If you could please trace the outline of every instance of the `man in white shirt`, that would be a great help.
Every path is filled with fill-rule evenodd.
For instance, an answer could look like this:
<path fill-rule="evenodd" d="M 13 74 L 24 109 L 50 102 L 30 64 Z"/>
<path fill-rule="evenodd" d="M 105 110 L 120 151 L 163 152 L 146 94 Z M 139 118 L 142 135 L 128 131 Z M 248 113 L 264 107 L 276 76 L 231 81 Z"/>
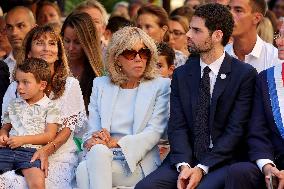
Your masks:
<path fill-rule="evenodd" d="M 234 20 L 234 28 L 232 36 L 233 40 L 233 44 L 228 44 L 225 48 L 226 52 L 232 56 L 238 59 L 251 65 L 256 68 L 258 72 L 260 72 L 279 63 L 277 49 L 271 44 L 267 43 L 260 38 L 257 34 L 257 27 L 260 21 L 261 21 L 267 10 L 267 5 L 265 0 L 231 0 L 229 4 Z"/>
<path fill-rule="evenodd" d="M 232 57 L 224 52 L 224 47 L 228 42 L 233 30 L 233 19 L 231 14 L 227 8 L 223 5 L 217 4 L 207 4 L 197 8 L 190 23 L 190 28 L 187 34 L 188 40 L 188 45 L 190 53 L 199 54 L 199 56 L 190 58 L 187 64 L 181 66 L 175 70 L 171 84 L 170 117 L 168 128 L 168 136 L 170 144 L 170 153 L 164 162 L 162 166 L 148 176 L 136 185 L 136 189 L 171 189 L 175 188 L 182 189 L 188 188 L 209 189 L 217 189 L 221 188 L 232 189 L 242 189 L 235 183 L 230 182 L 231 177 L 227 177 L 227 168 L 233 163 L 239 161 L 240 150 L 242 149 L 241 142 L 244 136 L 244 132 L 250 112 L 253 98 L 256 70 L 250 65 L 244 63 Z M 260 172 L 255 166 L 254 170 Z"/>
<path fill-rule="evenodd" d="M 35 25 L 35 20 L 32 12 L 28 8 L 21 6 L 17 6 L 10 10 L 5 17 L 6 25 L 6 30 L 8 39 L 12 47 L 12 50 L 4 61 L 8 66 L 9 67 L 10 77 L 10 81 L 12 80 L 12 76 L 14 68 L 16 64 L 16 58 L 19 54 L 22 47 L 22 44 L 24 39 L 26 35 Z"/>

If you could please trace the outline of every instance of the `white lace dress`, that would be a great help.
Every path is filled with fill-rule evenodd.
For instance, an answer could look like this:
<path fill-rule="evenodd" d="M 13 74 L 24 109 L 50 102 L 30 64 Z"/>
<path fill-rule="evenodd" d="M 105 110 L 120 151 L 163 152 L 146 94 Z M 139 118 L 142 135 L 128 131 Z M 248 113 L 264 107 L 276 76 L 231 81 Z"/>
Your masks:
<path fill-rule="evenodd" d="M 75 169 L 78 164 L 78 159 L 76 151 L 77 147 L 73 140 L 74 133 L 76 133 L 82 129 L 87 118 L 84 105 L 82 93 L 80 88 L 78 80 L 72 77 L 68 77 L 66 82 L 64 94 L 60 98 L 53 101 L 57 104 L 60 109 L 61 117 L 63 123 L 62 128 L 67 127 L 71 129 L 72 131 L 71 135 L 65 144 L 62 145 L 54 154 L 49 157 L 49 167 L 48 176 L 46 179 L 46 189 L 72 189 L 72 181 L 75 176 Z M 13 170 L 0 175 L 0 189 L 26 189 L 27 187 L 24 177 L 15 174 Z M 16 93 L 17 83 L 13 81 L 10 85 L 3 99 L 2 112 L 6 110 L 10 101 L 16 97 Z"/>

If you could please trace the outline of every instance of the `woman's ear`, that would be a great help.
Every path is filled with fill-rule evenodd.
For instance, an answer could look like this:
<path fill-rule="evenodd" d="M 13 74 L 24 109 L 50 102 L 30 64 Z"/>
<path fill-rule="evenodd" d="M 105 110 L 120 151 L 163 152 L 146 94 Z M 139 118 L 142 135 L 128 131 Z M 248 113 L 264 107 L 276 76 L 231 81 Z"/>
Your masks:
<path fill-rule="evenodd" d="M 166 32 L 168 31 L 168 26 L 164 25 L 162 28 L 163 31 Z"/>
<path fill-rule="evenodd" d="M 29 52 L 27 56 L 29 57 L 27 58 L 31 58 L 32 56 L 31 57 L 31 52 Z"/>

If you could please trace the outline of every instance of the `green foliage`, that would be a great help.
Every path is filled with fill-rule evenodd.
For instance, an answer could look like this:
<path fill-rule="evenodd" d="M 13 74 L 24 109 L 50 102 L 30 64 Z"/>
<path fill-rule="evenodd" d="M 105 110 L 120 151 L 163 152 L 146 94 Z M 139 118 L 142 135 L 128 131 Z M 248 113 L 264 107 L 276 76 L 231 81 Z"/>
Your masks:
<path fill-rule="evenodd" d="M 72 12 L 75 7 L 84 0 L 65 0 L 65 11 L 66 15 L 67 15 Z M 111 13 L 113 8 L 116 3 L 121 1 L 125 1 L 129 2 L 129 0 L 100 0 L 100 1 L 104 6 L 109 14 L 110 13 Z"/>
<path fill-rule="evenodd" d="M 67 15 L 72 12 L 75 7 L 83 1 L 85 0 L 65 0 L 65 14 Z"/>
<path fill-rule="evenodd" d="M 110 13 L 111 13 L 113 8 L 116 3 L 121 1 L 125 1 L 129 2 L 129 0 L 100 0 L 100 1 L 104 6 L 109 14 Z"/>

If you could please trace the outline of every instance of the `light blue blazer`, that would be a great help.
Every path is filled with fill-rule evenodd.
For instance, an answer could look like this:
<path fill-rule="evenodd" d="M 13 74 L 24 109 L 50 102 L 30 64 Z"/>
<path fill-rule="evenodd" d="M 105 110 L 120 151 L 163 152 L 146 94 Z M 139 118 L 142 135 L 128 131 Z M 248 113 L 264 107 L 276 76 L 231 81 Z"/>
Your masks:
<path fill-rule="evenodd" d="M 127 135 L 121 138 L 118 143 L 122 150 L 131 172 L 134 172 L 137 166 L 141 166 L 144 174 L 147 175 L 156 169 L 161 163 L 157 144 L 163 133 L 167 125 L 169 114 L 170 81 L 170 79 L 162 78 L 161 77 L 155 79 L 141 82 L 139 85 L 135 104 L 133 130 L 133 135 Z M 92 133 L 105 127 L 109 132 L 115 103 L 118 95 L 119 87 L 111 82 L 109 77 L 104 76 L 95 78 L 93 83 L 92 94 L 90 98 L 90 103 L 88 107 L 89 113 L 89 117 L 88 124 L 89 130 L 86 134 L 83 139 L 85 141 L 91 137 Z"/>

